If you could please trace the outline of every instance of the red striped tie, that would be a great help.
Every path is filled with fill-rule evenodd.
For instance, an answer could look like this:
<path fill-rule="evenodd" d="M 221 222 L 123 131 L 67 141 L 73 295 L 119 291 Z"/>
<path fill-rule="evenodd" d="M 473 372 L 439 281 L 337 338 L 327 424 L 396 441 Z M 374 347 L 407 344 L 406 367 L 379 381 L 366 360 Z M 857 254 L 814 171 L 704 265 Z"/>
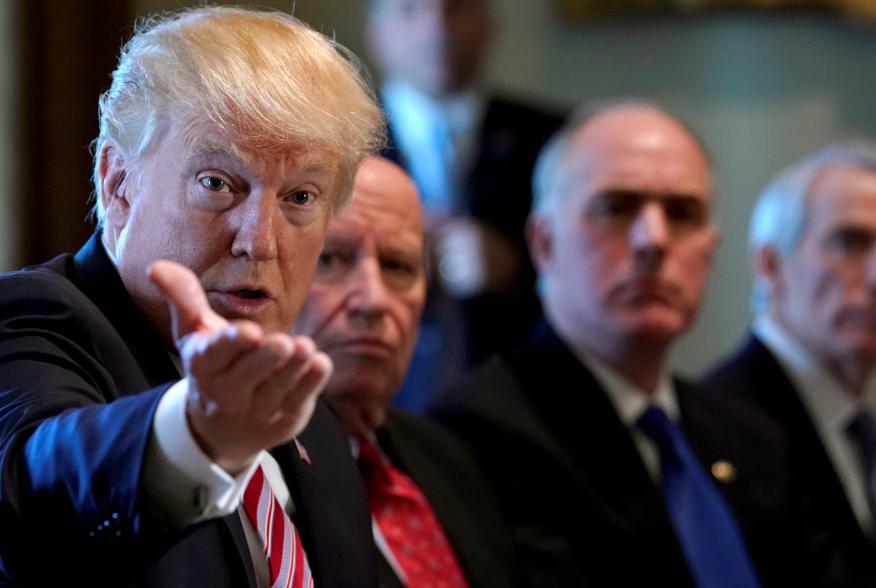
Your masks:
<path fill-rule="evenodd" d="M 250 521 L 257 530 L 263 545 L 270 571 L 271 588 L 309 588 L 313 586 L 311 571 L 297 531 L 274 495 L 260 465 L 245 490 L 243 500 L 244 509 Z"/>

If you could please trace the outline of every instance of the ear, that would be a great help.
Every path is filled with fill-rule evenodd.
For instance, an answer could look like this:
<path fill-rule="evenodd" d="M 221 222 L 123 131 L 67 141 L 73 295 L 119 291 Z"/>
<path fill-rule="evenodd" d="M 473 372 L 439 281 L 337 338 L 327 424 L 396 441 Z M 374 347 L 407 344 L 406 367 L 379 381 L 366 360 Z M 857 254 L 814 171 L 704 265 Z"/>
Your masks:
<path fill-rule="evenodd" d="M 531 258 L 537 269 L 540 274 L 544 272 L 551 261 L 553 250 L 553 241 L 552 224 L 551 220 L 547 215 L 532 213 L 527 220 L 525 228 L 525 234 Z"/>
<path fill-rule="evenodd" d="M 101 189 L 100 198 L 105 211 L 104 224 L 104 240 L 110 250 L 114 251 L 120 234 L 127 225 L 130 214 L 130 200 L 127 191 L 129 174 L 126 161 L 118 147 L 111 142 L 106 142 L 101 149 L 98 170 Z"/>
<path fill-rule="evenodd" d="M 774 247 L 768 245 L 764 245 L 756 248 L 752 251 L 750 260 L 752 271 L 755 276 L 761 283 L 766 284 L 769 294 L 769 298 L 772 299 L 782 294 L 784 289 L 784 283 L 782 275 L 782 264 L 783 260 Z"/>

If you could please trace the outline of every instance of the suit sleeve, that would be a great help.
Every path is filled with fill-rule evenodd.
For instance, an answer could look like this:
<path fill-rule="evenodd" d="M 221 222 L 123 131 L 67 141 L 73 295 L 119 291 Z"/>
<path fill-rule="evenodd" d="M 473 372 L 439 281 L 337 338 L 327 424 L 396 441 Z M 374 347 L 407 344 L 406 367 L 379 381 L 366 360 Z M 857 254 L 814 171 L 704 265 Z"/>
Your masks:
<path fill-rule="evenodd" d="M 0 574 L 39 583 L 42 572 L 49 572 L 46 563 L 84 567 L 99 560 L 113 563 L 96 569 L 108 570 L 117 565 L 136 570 L 137 560 L 158 547 L 145 544 L 155 518 L 148 514 L 140 492 L 142 463 L 149 444 L 153 413 L 166 386 L 137 393 L 127 388 L 142 384 L 145 391 L 145 379 L 120 336 L 101 312 L 79 290 L 47 271 L 13 275 L 0 280 L 0 529 Z M 127 374 L 122 380 L 113 376 L 115 372 Z"/>

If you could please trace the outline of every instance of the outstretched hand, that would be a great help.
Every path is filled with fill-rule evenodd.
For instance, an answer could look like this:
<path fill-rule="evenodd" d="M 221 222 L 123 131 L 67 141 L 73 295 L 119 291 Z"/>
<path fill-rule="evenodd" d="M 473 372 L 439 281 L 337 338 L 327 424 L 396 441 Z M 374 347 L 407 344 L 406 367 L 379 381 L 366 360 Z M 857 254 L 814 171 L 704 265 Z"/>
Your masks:
<path fill-rule="evenodd" d="M 213 311 L 197 278 L 188 268 L 174 262 L 159 260 L 150 265 L 149 277 L 166 297 L 172 320 L 173 336 L 181 358 L 188 383 L 187 416 L 193 435 L 207 455 L 229 473 L 235 474 L 247 467 L 261 451 L 289 441 L 304 429 L 313 413 L 316 400 L 332 370 L 331 360 L 307 337 L 293 337 L 284 333 L 265 333 L 257 323 L 249 321 L 228 321 Z"/>

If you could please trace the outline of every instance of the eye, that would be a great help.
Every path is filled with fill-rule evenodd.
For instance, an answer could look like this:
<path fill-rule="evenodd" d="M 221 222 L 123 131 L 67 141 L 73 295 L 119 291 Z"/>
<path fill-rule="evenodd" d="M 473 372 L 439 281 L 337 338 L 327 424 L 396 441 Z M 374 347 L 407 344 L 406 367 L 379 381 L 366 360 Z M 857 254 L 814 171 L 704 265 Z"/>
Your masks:
<path fill-rule="evenodd" d="M 703 225 L 707 217 L 705 204 L 697 198 L 687 197 L 670 197 L 665 200 L 663 204 L 664 213 L 669 222 L 675 225 L 692 227 Z"/>
<path fill-rule="evenodd" d="M 835 251 L 844 255 L 854 255 L 866 253 L 873 245 L 876 235 L 864 229 L 855 227 L 847 227 L 839 230 L 829 237 L 829 246 Z"/>
<path fill-rule="evenodd" d="M 587 210 L 588 216 L 597 221 L 613 223 L 633 220 L 637 214 L 642 205 L 643 198 L 637 194 L 619 191 L 607 191 L 594 196 Z"/>
<path fill-rule="evenodd" d="M 411 285 L 417 277 L 421 266 L 415 260 L 397 257 L 388 257 L 381 259 L 381 270 L 387 284 L 391 287 L 397 289 L 404 289 Z"/>
<path fill-rule="evenodd" d="M 307 206 L 313 203 L 316 197 L 313 192 L 305 190 L 298 190 L 286 196 L 285 200 L 299 206 Z"/>
<path fill-rule="evenodd" d="M 198 179 L 198 182 L 207 189 L 214 192 L 230 192 L 231 189 L 227 182 L 221 178 L 214 176 L 205 176 Z"/>
<path fill-rule="evenodd" d="M 318 258 L 315 279 L 325 282 L 333 281 L 343 276 L 351 264 L 353 260 L 352 254 L 340 250 L 327 248 L 323 250 Z"/>
<path fill-rule="evenodd" d="M 320 268 L 330 268 L 340 263 L 341 259 L 339 254 L 333 252 L 327 251 L 323 251 L 320 255 L 318 259 L 318 264 Z"/>

